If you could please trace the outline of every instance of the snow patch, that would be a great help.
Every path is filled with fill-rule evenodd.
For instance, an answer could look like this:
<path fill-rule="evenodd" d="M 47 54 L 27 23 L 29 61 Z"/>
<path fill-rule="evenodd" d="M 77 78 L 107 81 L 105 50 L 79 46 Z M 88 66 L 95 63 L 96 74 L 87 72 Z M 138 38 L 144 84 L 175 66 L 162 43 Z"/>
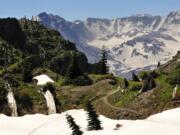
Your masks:
<path fill-rule="evenodd" d="M 37 84 L 38 85 L 44 85 L 48 83 L 54 83 L 54 82 L 50 77 L 45 74 L 42 74 L 33 78 L 34 79 L 38 81 Z"/>

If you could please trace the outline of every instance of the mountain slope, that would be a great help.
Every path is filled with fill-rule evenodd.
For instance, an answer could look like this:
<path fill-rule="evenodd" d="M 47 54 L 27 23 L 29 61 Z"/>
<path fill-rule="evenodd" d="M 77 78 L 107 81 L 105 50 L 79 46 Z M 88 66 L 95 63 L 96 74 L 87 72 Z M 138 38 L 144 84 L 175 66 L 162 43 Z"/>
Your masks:
<path fill-rule="evenodd" d="M 89 62 L 95 62 L 99 60 L 99 51 L 103 45 L 107 48 L 108 56 L 108 62 L 110 66 L 110 70 L 116 75 L 122 75 L 130 78 L 130 75 L 133 70 L 137 71 L 141 69 L 154 69 L 159 60 L 162 64 L 172 58 L 180 48 L 180 12 L 178 11 L 176 12 L 172 12 L 168 15 L 164 17 L 159 16 L 143 15 L 136 15 L 128 17 L 113 19 L 112 20 L 108 19 L 89 18 L 84 21 L 80 21 L 78 20 L 73 22 L 67 21 L 59 16 L 45 13 L 45 12 L 40 14 L 35 18 L 47 27 L 60 31 L 63 36 L 67 39 L 76 43 L 77 48 L 81 51 L 85 53 L 88 58 Z"/>
<path fill-rule="evenodd" d="M 0 20 L 0 56 L 1 54 L 0 63 L 0 112 L 9 115 L 12 113 L 7 105 L 7 100 L 6 96 L 8 92 L 5 84 L 8 82 L 12 88 L 16 101 L 19 115 L 30 113 L 46 113 L 46 107 L 43 96 L 38 92 L 39 87 L 32 83 L 32 79 L 33 75 L 41 74 L 47 72 L 48 72 L 53 79 L 57 81 L 59 77 L 62 77 L 66 74 L 72 59 L 77 61 L 77 65 L 82 73 L 88 72 L 88 64 L 86 56 L 82 53 L 77 50 L 74 44 L 66 40 L 62 37 L 58 31 L 52 30 L 45 27 L 38 22 L 34 21 L 24 18 L 18 20 L 14 18 L 4 18 Z"/>

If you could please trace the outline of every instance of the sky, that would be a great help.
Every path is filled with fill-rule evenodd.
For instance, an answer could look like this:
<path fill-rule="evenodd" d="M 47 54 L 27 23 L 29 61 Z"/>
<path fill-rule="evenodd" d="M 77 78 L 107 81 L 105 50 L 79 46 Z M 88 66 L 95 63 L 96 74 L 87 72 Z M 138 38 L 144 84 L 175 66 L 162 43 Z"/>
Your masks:
<path fill-rule="evenodd" d="M 89 17 L 100 18 L 108 18 L 110 19 L 124 17 L 133 15 L 138 14 L 143 14 L 145 13 L 155 15 L 166 15 L 171 11 L 175 11 L 180 10 L 180 0 L 0 0 L 1 4 L 0 5 L 0 18 L 9 17 L 13 17 L 20 18 L 24 16 L 30 18 L 42 12 L 45 12 L 55 14 L 60 16 L 66 19 L 71 21 L 76 20 L 83 20 Z"/>

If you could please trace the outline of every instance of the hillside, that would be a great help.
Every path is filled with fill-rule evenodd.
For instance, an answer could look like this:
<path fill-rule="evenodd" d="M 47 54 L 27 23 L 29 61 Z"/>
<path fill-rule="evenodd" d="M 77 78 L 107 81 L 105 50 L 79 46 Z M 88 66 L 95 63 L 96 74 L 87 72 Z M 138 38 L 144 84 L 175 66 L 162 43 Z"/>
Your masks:
<path fill-rule="evenodd" d="M 123 78 L 114 76 L 110 74 L 106 74 L 102 75 L 98 74 L 93 74 L 90 70 L 94 65 L 88 63 L 85 55 L 77 50 L 74 44 L 66 40 L 56 31 L 46 28 L 35 21 L 32 21 L 24 18 L 20 20 L 10 18 L 6 19 L 1 19 L 0 22 L 7 22 L 2 25 L 0 30 L 3 35 L 1 35 L 1 43 L 0 45 L 3 53 L 5 52 L 1 65 L 1 73 L 0 86 L 1 90 L 0 97 L 1 104 L 0 108 L 0 112 L 10 116 L 11 111 L 8 105 L 6 96 L 9 90 L 5 86 L 7 79 L 13 91 L 17 106 L 18 115 L 21 115 L 39 113 L 48 114 L 48 108 L 46 104 L 46 100 L 41 90 L 43 88 L 45 92 L 49 89 L 54 98 L 56 106 L 57 112 L 60 112 L 71 109 L 79 109 L 84 108 L 84 104 L 89 100 L 92 100 L 93 104 L 98 112 L 99 113 L 110 118 L 119 119 L 140 119 L 145 118 L 152 114 L 158 113 L 168 109 L 178 107 L 180 106 L 179 99 L 173 100 L 172 95 L 175 85 L 180 84 L 179 73 L 179 53 L 170 61 L 166 64 L 162 65 L 156 70 L 153 72 L 143 72 L 138 76 L 145 79 L 139 82 L 130 80 L 125 83 Z M 54 81 L 53 86 L 40 86 L 31 80 L 32 77 L 42 74 L 46 74 Z M 7 31 L 2 27 L 10 27 L 14 25 L 12 31 Z M 20 33 L 15 36 L 10 36 L 13 32 Z M 148 81 L 148 87 L 144 89 L 146 81 Z M 73 81 L 69 77 L 76 77 Z M 146 80 L 150 76 L 151 80 Z"/>
<path fill-rule="evenodd" d="M 139 91 L 143 88 L 144 82 L 129 81 L 129 86 L 124 89 L 124 80 L 118 77 L 113 77 L 109 75 L 90 75 L 94 83 L 93 85 L 82 87 L 74 87 L 70 86 L 62 87 L 60 89 L 62 95 L 61 96 L 63 100 L 61 100 L 68 109 L 79 108 L 83 108 L 84 102 L 88 99 L 93 99 L 93 104 L 94 102 L 95 107 L 99 113 L 111 118 L 120 119 L 130 119 L 145 118 L 150 115 L 158 113 L 168 109 L 175 108 L 180 106 L 180 101 L 179 103 L 180 98 L 173 99 L 173 94 L 175 86 L 180 84 L 179 77 L 180 72 L 179 67 L 179 63 L 178 59 L 180 58 L 178 53 L 172 60 L 165 64 L 160 66 L 158 69 L 153 72 L 141 72 L 148 74 L 154 74 L 154 79 L 157 86 L 152 89 L 150 89 L 139 94 Z M 139 77 L 142 77 L 142 74 L 139 74 Z M 179 92 L 179 87 L 178 90 Z M 178 92 L 177 95 L 178 97 Z"/>
<path fill-rule="evenodd" d="M 74 55 L 84 62 L 85 63 L 82 64 L 87 65 L 87 61 L 85 56 L 82 53 L 78 52 L 74 44 L 68 41 L 64 40 L 60 34 L 56 31 L 47 29 L 41 25 L 37 22 L 28 20 L 24 18 L 20 20 L 19 21 L 13 18 L 10 18 L 6 19 L 1 19 L 0 22 L 2 23 L 1 28 L 1 50 L 6 49 L 7 47 L 7 51 L 4 51 L 7 58 L 12 57 L 9 53 L 12 52 L 11 55 L 14 55 L 13 58 L 19 57 L 18 61 L 21 61 L 23 59 L 29 57 L 37 55 L 41 57 L 45 57 L 43 62 L 42 65 L 44 65 L 47 63 L 44 61 L 51 61 L 53 62 L 55 58 L 62 57 L 66 54 L 67 59 L 73 55 Z M 17 60 L 12 61 L 14 60 L 9 59 L 10 62 L 6 65 L 17 63 Z M 48 66 L 51 66 L 51 62 L 50 65 Z M 67 62 L 68 64 L 68 59 Z"/>
<path fill-rule="evenodd" d="M 40 13 L 35 19 L 41 22 L 45 26 L 57 30 L 67 39 L 73 42 L 75 42 L 78 49 L 79 50 L 85 53 L 90 63 L 98 62 L 100 56 L 99 51 L 103 45 L 107 48 L 108 56 L 108 63 L 110 67 L 111 72 L 116 75 L 120 75 L 125 77 L 130 78 L 132 71 L 138 72 L 141 70 L 151 70 L 155 69 L 158 62 L 164 63 L 170 60 L 177 52 L 180 48 L 180 36 L 179 32 L 180 28 L 180 11 L 175 11 L 177 12 L 172 12 L 165 16 L 154 16 L 145 14 L 113 19 L 89 18 L 83 21 L 78 20 L 73 22 L 72 21 L 68 21 L 61 17 L 57 15 L 50 14 L 44 13 Z"/>
<path fill-rule="evenodd" d="M 12 88 L 15 95 L 16 100 L 18 107 L 19 114 L 24 114 L 30 111 L 34 113 L 39 112 L 46 113 L 45 109 L 46 107 L 45 103 L 42 95 L 38 93 L 39 87 L 32 83 L 32 78 L 33 76 L 47 71 L 54 80 L 58 80 L 58 78 L 65 75 L 72 60 L 72 59 L 77 62 L 77 65 L 83 73 L 89 72 L 87 60 L 86 56 L 82 53 L 77 50 L 74 44 L 68 41 L 63 39 L 59 32 L 52 30 L 46 28 L 37 22 L 29 20 L 25 18 L 18 20 L 14 18 L 5 18 L 0 20 L 0 54 L 1 52 L 0 73 L 1 93 L 0 97 L 1 103 L 0 112 L 10 115 L 10 111 L 7 105 L 6 95 L 8 91 L 5 84 L 8 82 Z"/>

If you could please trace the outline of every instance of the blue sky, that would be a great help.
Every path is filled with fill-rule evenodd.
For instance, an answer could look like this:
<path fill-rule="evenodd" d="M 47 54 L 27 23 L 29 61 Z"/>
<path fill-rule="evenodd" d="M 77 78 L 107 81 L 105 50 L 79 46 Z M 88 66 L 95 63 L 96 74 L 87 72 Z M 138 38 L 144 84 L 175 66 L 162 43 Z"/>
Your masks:
<path fill-rule="evenodd" d="M 50 13 L 57 14 L 67 19 L 68 20 L 74 20 L 78 19 L 83 20 L 88 17 L 110 18 L 115 18 L 128 16 L 136 14 L 144 13 L 148 13 L 154 15 L 165 15 L 169 13 L 167 12 L 173 11 L 180 10 L 180 0 L 0 0 L 1 4 L 0 5 L 0 17 L 15 17 L 19 18 L 24 16 L 31 17 L 32 15 L 36 15 L 44 11 Z"/>

